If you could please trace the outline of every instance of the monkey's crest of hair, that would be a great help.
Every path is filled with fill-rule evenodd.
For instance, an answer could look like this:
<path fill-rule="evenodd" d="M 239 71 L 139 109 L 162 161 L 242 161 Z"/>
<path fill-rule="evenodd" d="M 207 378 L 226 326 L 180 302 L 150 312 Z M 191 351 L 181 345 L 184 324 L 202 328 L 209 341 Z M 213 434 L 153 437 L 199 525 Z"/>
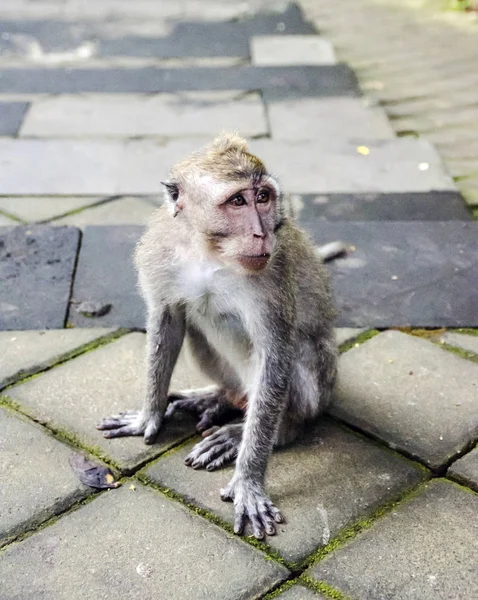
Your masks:
<path fill-rule="evenodd" d="M 222 181 L 232 181 L 250 178 L 258 180 L 267 174 L 266 168 L 260 159 L 248 152 L 247 141 L 235 132 L 222 132 L 211 142 L 182 161 L 173 166 L 170 173 L 171 179 L 179 183 L 184 179 L 184 173 L 191 174 L 194 178 L 203 173 L 210 175 Z"/>

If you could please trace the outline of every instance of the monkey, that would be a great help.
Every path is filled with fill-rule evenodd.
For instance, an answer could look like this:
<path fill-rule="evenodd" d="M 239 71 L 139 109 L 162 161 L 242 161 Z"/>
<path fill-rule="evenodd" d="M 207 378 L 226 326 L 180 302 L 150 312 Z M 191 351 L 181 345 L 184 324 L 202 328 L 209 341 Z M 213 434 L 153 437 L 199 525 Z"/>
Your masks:
<path fill-rule="evenodd" d="M 140 287 L 147 306 L 147 389 L 142 411 L 130 411 L 104 419 L 97 426 L 107 438 L 142 435 L 146 444 L 153 444 L 164 422 L 177 410 L 193 411 L 199 419 L 197 428 L 204 438 L 192 448 L 184 463 L 190 467 L 212 471 L 235 461 L 235 469 L 229 484 L 220 491 L 222 500 L 235 502 L 234 532 L 241 535 L 248 525 L 258 540 L 274 534 L 284 517 L 267 495 L 265 482 L 267 462 L 274 447 L 286 446 L 300 435 L 305 424 L 316 418 L 329 404 L 337 372 L 337 350 L 333 325 L 336 314 L 327 271 L 312 242 L 285 213 L 282 190 L 275 176 L 269 173 L 261 160 L 249 152 L 246 141 L 235 133 L 222 132 L 215 140 L 172 167 L 165 185 L 165 202 L 155 213 L 136 250 L 135 259 Z M 215 383 L 210 387 L 167 396 L 171 375 L 185 339 L 199 368 Z M 242 422 L 228 422 L 233 414 L 243 416 Z"/>

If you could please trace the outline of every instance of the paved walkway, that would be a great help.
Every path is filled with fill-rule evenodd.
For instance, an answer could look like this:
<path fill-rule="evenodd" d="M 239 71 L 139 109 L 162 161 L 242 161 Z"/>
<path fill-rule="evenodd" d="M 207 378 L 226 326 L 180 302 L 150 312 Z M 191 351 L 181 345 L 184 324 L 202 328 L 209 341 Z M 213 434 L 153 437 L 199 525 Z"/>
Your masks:
<path fill-rule="evenodd" d="M 122 0 L 21 1 L 0 4 L 0 253 L 0 598 L 4 600 L 105 598 L 324 599 L 468 600 L 478 595 L 478 328 L 476 272 L 478 227 L 434 147 L 424 139 L 396 138 L 383 109 L 362 95 L 350 67 L 336 61 L 333 45 L 315 31 L 296 6 L 254 2 L 175 0 L 129 2 Z M 140 403 L 143 386 L 144 308 L 136 293 L 130 254 L 145 222 L 160 202 L 157 186 L 168 165 L 225 128 L 238 128 L 251 139 L 251 146 L 280 177 L 288 193 L 290 212 L 319 244 L 341 238 L 355 249 L 330 266 L 341 314 L 336 335 L 342 351 L 336 397 L 328 416 L 311 427 L 297 444 L 272 456 L 267 487 L 288 522 L 264 543 L 232 535 L 232 506 L 221 502 L 218 491 L 230 477 L 231 469 L 210 473 L 186 469 L 182 460 L 195 440 L 193 421 L 185 416 L 172 419 L 154 446 L 145 446 L 140 439 L 105 440 L 94 427 L 100 417 Z M 81 483 L 69 463 L 76 451 L 110 467 L 122 486 L 101 493 Z M 322 0 L 314 4 L 317 27 L 338 36 L 337 4 Z M 181 356 L 173 377 L 173 389 L 204 385 L 207 381 Z M 359 37 L 360 9 L 349 4 L 349 16 L 357 24 L 342 39 Z"/>

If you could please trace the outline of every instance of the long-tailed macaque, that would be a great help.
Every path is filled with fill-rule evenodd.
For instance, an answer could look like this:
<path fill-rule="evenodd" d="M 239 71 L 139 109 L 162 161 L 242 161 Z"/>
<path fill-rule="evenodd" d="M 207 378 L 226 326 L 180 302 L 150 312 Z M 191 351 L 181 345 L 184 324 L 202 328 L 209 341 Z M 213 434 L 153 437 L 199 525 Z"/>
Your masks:
<path fill-rule="evenodd" d="M 195 412 L 199 418 L 198 429 L 205 437 L 192 450 L 184 462 L 191 467 L 213 470 L 235 460 L 235 472 L 228 486 L 220 492 L 223 499 L 235 502 L 235 533 L 242 533 L 248 521 L 256 538 L 274 534 L 283 517 L 265 493 L 266 463 L 273 448 L 295 440 L 305 423 L 315 418 L 328 405 L 336 375 L 337 352 L 332 325 L 335 316 L 327 272 L 312 242 L 285 214 L 280 186 L 258 158 L 248 152 L 246 142 L 235 134 L 222 134 L 205 147 L 173 167 L 165 186 L 167 203 L 157 211 L 135 252 L 140 286 L 148 308 L 147 337 L 147 391 L 143 409 L 106 418 L 98 427 L 109 438 L 142 434 L 147 445 L 154 442 L 167 416 L 179 408 Z M 209 388 L 168 396 L 169 381 L 186 335 L 200 369 L 217 384 Z M 243 423 L 225 424 L 231 408 L 244 414 Z"/>

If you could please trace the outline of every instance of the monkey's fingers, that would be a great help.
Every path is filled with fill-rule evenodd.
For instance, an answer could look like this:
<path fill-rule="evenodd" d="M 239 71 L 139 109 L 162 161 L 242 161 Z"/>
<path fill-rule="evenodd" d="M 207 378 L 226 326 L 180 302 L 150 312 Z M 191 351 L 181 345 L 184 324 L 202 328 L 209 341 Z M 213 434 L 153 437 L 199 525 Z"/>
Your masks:
<path fill-rule="evenodd" d="M 113 438 L 131 436 L 136 436 L 144 434 L 135 423 L 130 425 L 126 425 L 115 429 L 109 429 L 102 435 L 106 438 Z"/>
<path fill-rule="evenodd" d="M 116 429 L 120 427 L 126 426 L 132 424 L 138 417 L 138 411 L 126 411 L 126 412 L 111 416 L 101 420 L 96 426 L 97 429 L 102 430 Z"/>

